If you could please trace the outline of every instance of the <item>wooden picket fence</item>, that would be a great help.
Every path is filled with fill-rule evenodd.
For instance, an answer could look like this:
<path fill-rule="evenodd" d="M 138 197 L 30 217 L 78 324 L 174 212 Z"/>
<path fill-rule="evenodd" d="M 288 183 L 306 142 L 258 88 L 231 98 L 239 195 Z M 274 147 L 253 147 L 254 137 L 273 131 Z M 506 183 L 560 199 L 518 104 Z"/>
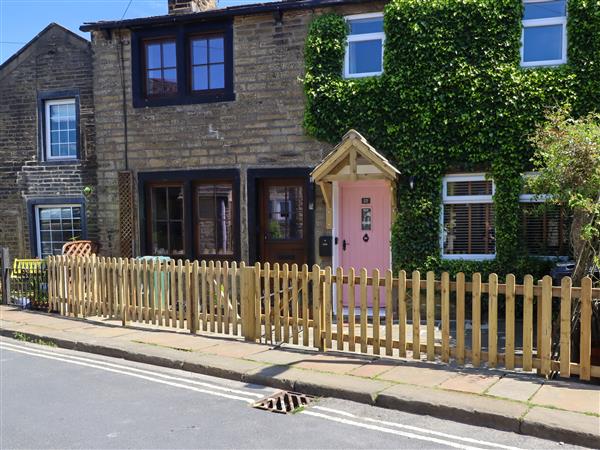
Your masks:
<path fill-rule="evenodd" d="M 553 286 L 551 277 L 547 276 L 537 283 L 528 275 L 520 285 L 511 274 L 502 283 L 494 273 L 484 282 L 479 274 L 474 274 L 469 281 L 461 272 L 452 280 L 447 272 L 437 279 L 432 271 L 422 277 L 418 270 L 411 274 L 373 271 L 369 276 L 366 269 L 344 271 L 339 267 L 334 275 L 330 267 L 257 264 L 249 267 L 239 264 L 107 258 L 93 256 L 84 258 L 50 257 L 48 261 L 49 308 L 64 315 L 118 317 L 123 323 L 136 322 L 186 329 L 193 333 L 200 331 L 240 335 L 247 340 L 268 343 L 286 343 L 315 347 L 322 351 L 329 349 L 395 357 L 434 360 L 478 367 L 482 365 L 537 372 L 546 376 L 556 371 L 563 377 L 577 375 L 584 380 L 600 377 L 600 367 L 591 363 L 592 303 L 600 300 L 600 289 L 592 287 L 592 280 L 585 277 L 580 287 L 572 287 L 570 278 L 564 278 L 560 286 Z M 573 333 L 577 329 L 579 346 L 577 354 L 571 355 Z M 573 307 L 580 308 L 580 323 L 572 323 Z"/>

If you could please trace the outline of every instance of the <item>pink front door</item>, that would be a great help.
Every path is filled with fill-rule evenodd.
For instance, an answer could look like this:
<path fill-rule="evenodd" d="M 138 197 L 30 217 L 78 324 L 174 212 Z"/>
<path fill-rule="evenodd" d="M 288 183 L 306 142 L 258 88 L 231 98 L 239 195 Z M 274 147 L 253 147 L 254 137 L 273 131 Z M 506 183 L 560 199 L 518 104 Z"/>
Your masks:
<path fill-rule="evenodd" d="M 355 268 L 357 276 L 361 268 L 366 268 L 370 277 L 374 268 L 379 269 L 382 277 L 387 269 L 391 268 L 391 250 L 390 246 L 392 198 L 389 182 L 384 180 L 369 181 L 339 182 L 339 197 L 340 209 L 338 213 L 338 260 L 345 273 L 351 267 Z M 381 291 L 380 296 L 382 306 L 386 305 Z M 368 306 L 372 306 L 371 294 L 369 295 Z M 347 295 L 344 295 L 344 303 L 347 307 Z M 357 295 L 356 300 L 359 307 Z"/>

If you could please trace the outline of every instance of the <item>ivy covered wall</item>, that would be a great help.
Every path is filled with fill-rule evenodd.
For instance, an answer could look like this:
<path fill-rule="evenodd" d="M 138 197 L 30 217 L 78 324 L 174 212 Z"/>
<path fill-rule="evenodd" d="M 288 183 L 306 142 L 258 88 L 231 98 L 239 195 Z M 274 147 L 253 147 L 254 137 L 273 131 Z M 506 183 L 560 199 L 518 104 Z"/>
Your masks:
<path fill-rule="evenodd" d="M 384 11 L 385 48 L 383 76 L 344 80 L 342 74 L 347 27 L 343 17 L 333 14 L 318 16 L 311 24 L 305 47 L 306 71 L 304 82 L 306 96 L 305 129 L 312 136 L 335 144 L 349 128 L 355 128 L 392 161 L 404 175 L 414 177 L 414 188 L 400 181 L 398 192 L 398 212 L 393 227 L 392 245 L 395 267 L 437 269 L 454 265 L 456 269 L 523 273 L 544 270 L 525 258 L 519 240 L 519 196 L 522 186 L 521 173 L 527 170 L 532 151 L 527 139 L 548 108 L 569 102 L 578 115 L 600 107 L 600 0 L 568 0 L 568 64 L 558 67 L 525 69 L 520 67 L 522 0 L 390 0 Z M 497 185 L 494 197 L 496 249 L 496 261 L 483 263 L 445 262 L 440 261 L 441 178 L 448 172 L 487 172 Z"/>

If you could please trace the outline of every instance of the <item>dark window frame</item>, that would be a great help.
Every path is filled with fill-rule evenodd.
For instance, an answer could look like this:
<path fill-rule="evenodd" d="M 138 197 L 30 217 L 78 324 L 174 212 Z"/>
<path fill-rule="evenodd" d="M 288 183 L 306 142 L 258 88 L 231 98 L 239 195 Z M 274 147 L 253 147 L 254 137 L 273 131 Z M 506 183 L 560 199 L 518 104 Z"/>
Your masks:
<path fill-rule="evenodd" d="M 45 206 L 52 207 L 52 206 L 65 204 L 80 205 L 82 209 L 81 222 L 81 239 L 87 239 L 87 211 L 85 198 L 81 197 L 76 197 L 62 196 L 60 197 L 45 197 L 35 198 L 27 200 L 26 206 L 28 214 L 28 220 L 30 247 L 30 254 L 39 257 L 38 250 L 37 227 L 39 225 L 36 220 L 36 207 L 41 206 Z"/>
<path fill-rule="evenodd" d="M 179 95 L 179 87 L 177 82 L 177 92 L 170 94 L 158 94 L 152 95 L 148 93 L 148 79 L 147 75 L 149 70 L 158 70 L 156 69 L 149 69 L 147 65 L 147 45 L 153 43 L 161 43 L 161 67 L 160 65 L 161 76 L 165 69 L 163 63 L 164 59 L 163 54 L 163 44 L 169 42 L 174 42 L 177 53 L 177 42 L 176 37 L 167 35 L 166 36 L 153 38 L 143 39 L 141 46 L 142 56 L 142 63 L 143 89 L 144 97 L 150 99 L 157 99 L 174 97 Z M 177 54 L 176 55 L 176 64 L 175 69 L 177 75 L 179 69 L 177 65 Z"/>
<path fill-rule="evenodd" d="M 80 105 L 80 92 L 77 88 L 70 90 L 64 90 L 46 91 L 38 92 L 37 97 L 38 123 L 38 160 L 44 164 L 53 165 L 73 164 L 78 163 L 81 159 L 81 144 Z M 46 126 L 46 102 L 56 100 L 64 100 L 68 99 L 75 99 L 76 127 L 76 157 L 47 159 Z"/>
<path fill-rule="evenodd" d="M 226 95 L 226 87 L 213 89 L 210 88 L 210 66 L 216 64 L 224 64 L 224 73 L 226 78 L 227 70 L 227 64 L 225 54 L 223 63 L 210 63 L 210 50 L 208 51 L 207 58 L 207 72 L 209 75 L 208 82 L 209 80 L 209 88 L 202 90 L 198 89 L 198 90 L 193 89 L 193 74 L 192 74 L 194 66 L 193 61 L 192 45 L 191 44 L 194 39 L 209 39 L 213 37 L 222 37 L 224 41 L 224 46 L 225 48 L 226 37 L 224 33 L 220 32 L 210 32 L 206 33 L 199 33 L 189 34 L 186 40 L 186 47 L 187 63 L 186 70 L 188 70 L 188 87 L 190 95 L 197 96 Z M 200 64 L 195 65 L 199 66 Z"/>
<path fill-rule="evenodd" d="M 216 254 L 213 260 L 232 260 L 239 261 L 241 257 L 240 198 L 240 174 L 238 169 L 207 169 L 205 170 L 175 171 L 147 172 L 138 173 L 138 190 L 140 198 L 139 205 L 140 250 L 142 255 L 150 255 L 152 248 L 150 244 L 151 235 L 149 235 L 147 224 L 151 218 L 147 216 L 146 202 L 147 196 L 145 186 L 149 183 L 175 183 L 182 182 L 184 191 L 184 211 L 189 211 L 193 214 L 187 214 L 187 218 L 184 222 L 184 255 L 180 259 L 199 259 L 200 255 L 196 254 L 194 238 L 194 201 L 193 197 L 194 183 L 198 181 L 231 180 L 233 185 L 233 194 L 234 198 L 233 207 L 233 232 L 234 240 L 233 244 L 234 252 L 233 257 L 220 258 Z"/>
<path fill-rule="evenodd" d="M 132 87 L 133 106 L 137 108 L 144 107 L 154 107 L 183 104 L 192 104 L 231 101 L 235 100 L 233 81 L 233 34 L 232 19 L 222 21 L 198 23 L 178 26 L 162 27 L 133 31 L 131 43 Z M 190 39 L 202 35 L 214 35 L 221 34 L 224 38 L 225 87 L 221 89 L 195 92 L 191 90 L 191 70 Z M 145 56 L 144 43 L 150 40 L 174 37 L 176 42 L 177 84 L 178 91 L 176 95 L 149 97 L 145 95 Z"/>
<path fill-rule="evenodd" d="M 147 244 L 148 248 L 153 249 L 152 240 L 153 221 L 152 196 L 152 190 L 155 188 L 179 188 L 184 192 L 184 183 L 176 181 L 170 182 L 160 182 L 150 182 L 145 185 L 146 193 L 146 197 L 149 201 L 145 204 L 146 212 L 147 221 L 146 219 L 147 235 L 148 239 Z M 184 254 L 182 255 L 177 255 L 169 253 L 168 255 L 161 255 L 159 256 L 179 257 L 183 258 L 185 254 L 186 231 L 185 224 L 187 217 L 185 206 L 185 192 L 184 195 L 181 224 L 182 222 L 182 238 Z M 170 223 L 175 221 L 167 217 L 167 227 L 170 231 Z M 170 212 L 168 204 L 167 206 L 167 215 Z M 169 237 L 169 243 L 170 241 L 170 235 Z"/>
<path fill-rule="evenodd" d="M 231 183 L 232 189 L 232 202 L 231 217 L 233 240 L 233 251 L 231 255 L 217 254 L 201 254 L 198 249 L 201 238 L 200 234 L 195 232 L 193 235 L 194 255 L 199 259 L 211 260 L 212 259 L 224 261 L 235 261 L 236 254 L 240 255 L 236 250 L 236 244 L 239 245 L 239 242 L 235 243 L 238 232 L 236 236 L 236 223 L 239 219 L 240 212 L 239 209 L 239 198 L 237 198 L 236 189 L 236 179 L 229 177 L 227 178 L 208 178 L 192 181 L 192 187 L 193 217 L 192 221 L 193 229 L 196 224 L 195 221 L 198 215 L 196 192 L 196 188 L 200 185 L 210 185 Z"/>
<path fill-rule="evenodd" d="M 260 257 L 258 248 L 260 227 L 260 218 L 259 207 L 260 203 L 259 194 L 259 183 L 261 179 L 304 178 L 307 197 L 306 249 L 309 267 L 315 262 L 315 184 L 310 180 L 310 174 L 313 168 L 301 167 L 286 167 L 284 168 L 270 168 L 266 169 L 250 168 L 247 171 L 247 201 L 249 257 L 249 263 L 253 264 L 258 261 Z"/>

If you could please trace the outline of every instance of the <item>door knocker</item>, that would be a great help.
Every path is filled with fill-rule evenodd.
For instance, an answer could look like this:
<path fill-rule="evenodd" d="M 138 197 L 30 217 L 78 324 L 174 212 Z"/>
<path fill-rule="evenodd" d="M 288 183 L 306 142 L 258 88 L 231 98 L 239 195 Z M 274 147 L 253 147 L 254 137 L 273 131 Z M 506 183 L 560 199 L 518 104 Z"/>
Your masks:
<path fill-rule="evenodd" d="M 366 232 L 362 238 L 364 242 L 368 242 L 369 240 L 369 236 Z"/>

